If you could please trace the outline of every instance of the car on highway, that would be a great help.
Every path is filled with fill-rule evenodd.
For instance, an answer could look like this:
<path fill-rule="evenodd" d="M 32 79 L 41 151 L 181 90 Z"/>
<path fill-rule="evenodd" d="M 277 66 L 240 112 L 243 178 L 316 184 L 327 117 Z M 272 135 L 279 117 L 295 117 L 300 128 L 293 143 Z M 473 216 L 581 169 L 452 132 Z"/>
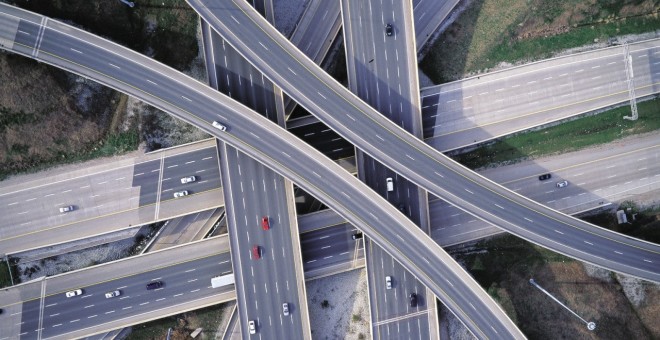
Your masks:
<path fill-rule="evenodd" d="M 216 121 L 213 121 L 212 125 L 216 128 L 220 130 L 221 131 L 226 131 L 227 129 L 228 128 L 224 125 Z"/>
<path fill-rule="evenodd" d="M 391 36 L 393 33 L 393 28 L 391 24 L 389 22 L 385 27 L 386 34 L 387 36 Z"/>
<path fill-rule="evenodd" d="M 256 334 L 256 325 L 255 320 L 249 320 L 248 325 L 249 329 L 249 333 L 252 334 Z"/>
<path fill-rule="evenodd" d="M 181 183 L 184 184 L 185 184 L 197 181 L 195 176 L 187 176 L 189 177 L 185 177 L 181 178 Z"/>
<path fill-rule="evenodd" d="M 253 245 L 252 250 L 252 254 L 254 259 L 260 259 L 261 257 L 261 250 L 259 245 Z"/>
<path fill-rule="evenodd" d="M 558 182 L 556 184 L 557 189 L 558 188 L 562 188 L 568 186 L 568 181 L 566 180 Z"/>
<path fill-rule="evenodd" d="M 116 297 L 121 295 L 121 292 L 119 290 L 115 290 L 110 292 L 105 293 L 105 298 L 111 298 Z"/>
<path fill-rule="evenodd" d="M 149 290 L 154 290 L 162 287 L 163 286 L 163 282 L 161 281 L 153 281 L 155 282 L 150 282 L 146 285 L 146 289 Z"/>
<path fill-rule="evenodd" d="M 391 289 L 392 287 L 392 280 L 391 276 L 386 276 L 385 280 L 386 284 L 386 289 Z"/>
<path fill-rule="evenodd" d="M 268 216 L 263 216 L 261 221 L 262 229 L 264 230 L 268 230 L 270 229 L 269 218 Z"/>
<path fill-rule="evenodd" d="M 416 307 L 417 305 L 417 295 L 416 293 L 412 293 L 409 295 L 410 307 Z"/>
<path fill-rule="evenodd" d="M 187 190 L 183 190 L 183 191 L 176 192 L 173 194 L 174 198 L 178 198 L 183 197 L 188 195 L 188 191 Z"/>
<path fill-rule="evenodd" d="M 65 213 L 70 212 L 74 210 L 74 207 L 70 205 L 71 206 L 68 206 L 60 207 L 59 210 L 60 213 Z"/>
<path fill-rule="evenodd" d="M 402 203 L 401 202 L 398 206 L 398 210 L 402 212 L 404 214 L 408 213 L 406 212 L 406 208 L 404 204 Z"/>
<path fill-rule="evenodd" d="M 283 303 L 282 307 L 283 309 L 283 314 L 284 316 L 288 316 L 289 314 L 289 308 L 288 303 Z"/>
<path fill-rule="evenodd" d="M 390 177 L 389 176 L 386 180 L 386 187 L 388 192 L 390 192 L 394 190 L 393 181 L 394 180 Z"/>
<path fill-rule="evenodd" d="M 357 233 L 352 234 L 352 239 L 355 240 L 361 239 L 363 236 L 363 234 L 359 232 Z"/>
<path fill-rule="evenodd" d="M 77 290 L 70 291 L 65 294 L 67 298 L 68 298 L 80 295 L 83 293 L 82 289 L 75 289 Z"/>
<path fill-rule="evenodd" d="M 538 177 L 539 180 L 542 181 L 549 179 L 552 177 L 550 173 L 545 173 L 547 174 L 543 174 Z"/>

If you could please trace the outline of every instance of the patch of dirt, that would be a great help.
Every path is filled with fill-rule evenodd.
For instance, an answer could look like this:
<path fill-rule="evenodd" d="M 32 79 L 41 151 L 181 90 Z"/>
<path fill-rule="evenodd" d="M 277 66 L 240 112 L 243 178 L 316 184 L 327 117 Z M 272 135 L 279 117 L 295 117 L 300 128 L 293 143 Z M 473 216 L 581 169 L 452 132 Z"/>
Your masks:
<path fill-rule="evenodd" d="M 69 157 L 79 152 L 93 148 L 106 132 L 109 118 L 112 114 L 113 91 L 81 78 L 13 54 L 0 53 L 0 169 L 0 178 L 8 174 L 26 170 L 44 162 L 51 162 Z"/>

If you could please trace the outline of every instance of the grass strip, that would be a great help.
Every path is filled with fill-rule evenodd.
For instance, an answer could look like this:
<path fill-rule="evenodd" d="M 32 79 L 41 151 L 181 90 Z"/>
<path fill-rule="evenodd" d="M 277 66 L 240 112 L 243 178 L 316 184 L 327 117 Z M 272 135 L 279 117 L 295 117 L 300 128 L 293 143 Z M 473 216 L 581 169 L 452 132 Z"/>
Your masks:
<path fill-rule="evenodd" d="M 518 162 L 527 159 L 579 150 L 591 146 L 608 143 L 628 136 L 650 132 L 660 129 L 660 99 L 654 99 L 638 103 L 639 119 L 635 121 L 625 120 L 621 117 L 631 115 L 630 106 L 623 106 L 606 111 L 599 114 L 580 118 L 550 127 L 536 131 L 520 133 L 498 140 L 491 144 L 483 146 L 469 152 L 453 156 L 453 159 L 471 169 L 475 169 Z"/>

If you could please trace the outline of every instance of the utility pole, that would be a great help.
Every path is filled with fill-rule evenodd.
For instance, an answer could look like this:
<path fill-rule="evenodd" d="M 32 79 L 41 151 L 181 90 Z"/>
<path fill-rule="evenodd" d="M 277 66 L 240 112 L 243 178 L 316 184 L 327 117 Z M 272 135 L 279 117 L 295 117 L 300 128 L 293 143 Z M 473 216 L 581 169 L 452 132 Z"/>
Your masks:
<path fill-rule="evenodd" d="M 630 116 L 625 116 L 622 118 L 629 120 L 633 120 L 633 121 L 638 119 L 638 113 L 637 109 L 636 100 L 634 81 L 634 76 L 632 64 L 632 57 L 629 53 L 629 47 L 628 43 L 624 43 L 624 65 L 626 72 L 627 83 L 630 100 L 631 111 L 632 115 Z"/>
<path fill-rule="evenodd" d="M 589 322 L 585 320 L 561 302 L 551 294 L 544 289 L 535 282 L 533 278 L 528 281 L 534 286 L 540 290 L 551 298 L 556 302 L 566 309 L 579 319 L 586 324 L 588 329 L 592 331 L 595 330 L 596 326 L 595 322 Z"/>

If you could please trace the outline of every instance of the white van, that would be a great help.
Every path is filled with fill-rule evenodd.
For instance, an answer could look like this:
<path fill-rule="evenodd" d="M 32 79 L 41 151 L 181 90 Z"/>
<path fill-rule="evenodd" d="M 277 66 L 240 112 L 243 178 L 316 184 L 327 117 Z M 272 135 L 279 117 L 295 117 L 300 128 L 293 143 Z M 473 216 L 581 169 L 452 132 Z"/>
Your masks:
<path fill-rule="evenodd" d="M 390 192 L 394 190 L 393 181 L 394 180 L 390 177 L 389 176 L 386 180 L 386 183 L 387 191 Z"/>

